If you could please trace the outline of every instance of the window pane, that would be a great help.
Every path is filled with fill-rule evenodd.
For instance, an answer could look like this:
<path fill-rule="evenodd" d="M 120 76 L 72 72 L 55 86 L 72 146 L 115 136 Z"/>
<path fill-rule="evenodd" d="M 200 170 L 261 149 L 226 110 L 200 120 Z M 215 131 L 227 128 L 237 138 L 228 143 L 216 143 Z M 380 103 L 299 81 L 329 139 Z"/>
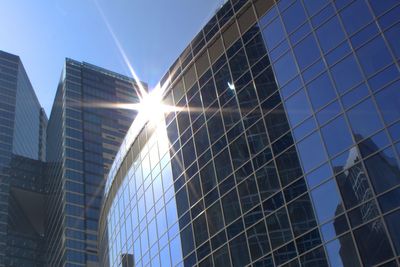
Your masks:
<path fill-rule="evenodd" d="M 294 62 L 293 54 L 290 51 L 283 56 L 276 62 L 273 64 L 277 81 L 278 81 L 279 85 L 283 86 L 285 84 L 291 79 L 295 77 L 296 74 L 297 76 L 297 68 Z"/>
<path fill-rule="evenodd" d="M 308 91 L 313 108 L 316 110 L 325 105 L 337 96 L 335 92 L 332 84 L 331 81 L 326 73 L 323 74 L 309 84 L 307 87 L 308 87 Z"/>
<path fill-rule="evenodd" d="M 392 213 L 386 216 L 385 215 L 385 220 L 393 243 L 397 253 L 397 255 L 400 255 L 400 212 L 399 210 L 397 211 Z"/>
<path fill-rule="evenodd" d="M 357 53 L 358 58 L 366 76 L 373 74 L 385 66 L 391 63 L 392 61 L 391 55 L 389 54 L 388 49 L 383 40 L 380 36 L 379 36 L 358 50 Z"/>
<path fill-rule="evenodd" d="M 393 150 L 391 147 L 390 147 L 385 150 L 380 152 L 374 156 L 366 160 L 365 163 L 369 175 L 376 192 L 380 193 L 397 185 L 400 183 L 400 169 Z"/>
<path fill-rule="evenodd" d="M 308 102 L 307 98 L 303 89 L 289 99 L 286 102 L 286 107 L 289 120 L 292 126 L 295 126 L 306 118 L 311 115 L 311 111 Z"/>
<path fill-rule="evenodd" d="M 381 91 L 376 95 L 376 99 L 381 112 L 386 123 L 390 123 L 400 118 L 400 83 L 396 82 L 398 83 L 396 83 Z"/>
<path fill-rule="evenodd" d="M 304 22 L 306 18 L 304 10 L 302 6 L 301 2 L 297 1 L 296 2 L 283 12 L 282 13 L 282 18 L 288 33 L 292 32 L 292 31 Z"/>
<path fill-rule="evenodd" d="M 355 238 L 359 249 L 360 255 L 365 266 L 371 266 L 393 257 L 392 249 L 391 249 L 382 221 L 378 220 L 368 224 L 354 231 Z"/>
<path fill-rule="evenodd" d="M 384 33 L 386 34 L 385 35 L 389 44 L 397 59 L 400 59 L 400 37 L 399 39 L 400 33 L 400 23 L 397 23 L 397 24 Z"/>
<path fill-rule="evenodd" d="M 326 248 L 331 266 L 340 267 L 352 266 L 357 267 L 355 266 L 360 266 L 356 252 L 351 236 L 348 234 L 341 237 L 327 244 Z"/>
<path fill-rule="evenodd" d="M 332 67 L 331 72 L 337 88 L 340 93 L 344 92 L 360 82 L 362 79 L 362 77 L 359 69 L 353 55 L 350 55 L 336 65 Z"/>
<path fill-rule="evenodd" d="M 300 69 L 302 70 L 304 69 L 319 58 L 320 57 L 320 53 L 318 47 L 312 34 L 309 35 L 309 36 L 302 40 L 299 44 L 294 47 L 294 52 Z"/>
<path fill-rule="evenodd" d="M 311 202 L 307 194 L 303 196 L 295 200 L 295 201 L 288 205 L 288 211 L 293 229 L 294 235 L 297 236 L 311 229 L 316 226 L 316 223 L 314 213 Z"/>
<path fill-rule="evenodd" d="M 350 35 L 360 29 L 364 26 L 368 24 L 368 22 L 372 20 L 372 17 L 366 4 L 364 0 L 358 0 L 353 3 L 349 6 L 344 9 L 341 13 L 342 20 L 346 30 L 349 34 Z M 355 17 L 354 14 L 358 14 Z"/>
<path fill-rule="evenodd" d="M 292 239 L 292 236 L 286 210 L 285 208 L 282 208 L 266 219 L 267 227 L 268 227 L 268 231 L 271 242 L 272 248 L 275 248 Z"/>
<path fill-rule="evenodd" d="M 358 164 L 345 171 L 341 174 L 337 176 L 337 182 L 341 192 L 344 203 L 347 209 L 348 209 L 360 203 L 364 202 L 372 197 L 372 192 L 367 179 L 364 169 L 361 164 Z"/>
<path fill-rule="evenodd" d="M 324 184 L 313 190 L 311 194 L 313 201 L 317 217 L 320 223 L 324 222 L 330 219 L 343 212 L 343 210 L 340 197 L 336 187 L 336 184 L 334 180 L 330 180 L 330 181 Z"/>
<path fill-rule="evenodd" d="M 315 132 L 302 141 L 297 145 L 300 158 L 301 158 L 302 163 L 305 173 L 308 172 L 322 163 L 327 160 L 324 148 L 322 144 L 319 132 Z"/>
<path fill-rule="evenodd" d="M 348 111 L 348 117 L 354 134 L 356 139 L 360 140 L 370 135 L 376 131 L 383 127 L 378 115 L 375 107 L 371 100 L 372 99 L 367 99 L 352 109 Z"/>
<path fill-rule="evenodd" d="M 272 23 L 267 26 L 263 31 L 263 33 L 264 39 L 269 49 L 270 50 L 280 43 L 284 38 L 285 37 L 282 25 L 280 18 L 278 18 L 274 20 L 273 19 Z"/>
<path fill-rule="evenodd" d="M 323 25 L 316 31 L 319 41 L 321 47 L 324 53 L 325 53 L 335 47 L 341 42 L 344 40 L 345 36 L 339 23 L 339 21 L 337 17 L 333 17 Z M 313 1 L 304 1 L 307 2 L 315 2 Z"/>
<path fill-rule="evenodd" d="M 343 117 L 344 116 L 340 116 L 321 129 L 322 135 L 326 145 L 328 153 L 330 157 L 344 150 L 352 145 L 353 143 L 350 132 Z"/>

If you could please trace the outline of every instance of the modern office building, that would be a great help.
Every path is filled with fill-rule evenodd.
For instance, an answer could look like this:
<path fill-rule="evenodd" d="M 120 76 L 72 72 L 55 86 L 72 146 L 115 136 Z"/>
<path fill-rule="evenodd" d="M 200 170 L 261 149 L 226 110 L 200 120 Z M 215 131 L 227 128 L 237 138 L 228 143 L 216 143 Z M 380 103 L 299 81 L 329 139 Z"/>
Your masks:
<path fill-rule="evenodd" d="M 47 118 L 38 101 L 20 58 L 14 55 L 0 51 L 0 266 L 43 266 L 43 241 L 44 227 L 43 204 L 45 200 L 44 191 L 44 179 L 45 137 Z"/>
<path fill-rule="evenodd" d="M 47 173 L 48 199 L 46 223 L 46 254 L 47 266 L 98 266 L 97 245 L 98 222 L 106 175 L 109 169 L 125 135 L 135 116 L 135 111 L 121 108 L 122 104 L 138 103 L 138 85 L 131 79 L 122 75 L 88 64 L 67 59 L 60 80 L 48 124 L 47 133 Z"/>
<path fill-rule="evenodd" d="M 400 244 L 400 2 L 372 0 L 309 1 L 305 0 L 232 0 L 226 2 L 178 58 L 160 83 L 161 88 L 166 88 L 163 103 L 175 108 L 164 116 L 139 113 L 121 146 L 107 178 L 99 228 L 100 266 L 378 266 L 399 266 Z"/>

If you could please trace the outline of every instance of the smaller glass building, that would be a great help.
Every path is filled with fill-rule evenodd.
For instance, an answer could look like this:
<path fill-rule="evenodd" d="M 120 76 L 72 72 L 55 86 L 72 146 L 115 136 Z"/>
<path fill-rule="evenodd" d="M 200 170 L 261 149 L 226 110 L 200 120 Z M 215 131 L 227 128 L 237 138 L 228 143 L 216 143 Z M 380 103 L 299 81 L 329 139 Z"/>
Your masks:
<path fill-rule="evenodd" d="M 100 262 L 104 266 L 398 266 L 400 253 L 400 49 L 400 1 L 358 0 L 324 1 L 288 0 L 275 1 L 259 0 L 232 0 L 225 3 L 187 47 L 160 82 L 160 87 L 167 87 L 163 103 L 179 108 L 152 122 L 139 114 L 128 132 L 109 173 L 100 217 L 99 236 Z"/>

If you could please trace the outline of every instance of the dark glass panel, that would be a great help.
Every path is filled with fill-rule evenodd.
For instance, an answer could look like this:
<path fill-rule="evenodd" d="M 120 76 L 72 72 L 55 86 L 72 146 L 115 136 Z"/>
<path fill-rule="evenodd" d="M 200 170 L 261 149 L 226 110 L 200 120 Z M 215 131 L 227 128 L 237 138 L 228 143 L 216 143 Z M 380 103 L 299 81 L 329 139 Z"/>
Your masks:
<path fill-rule="evenodd" d="M 245 213 L 253 207 L 257 206 L 260 202 L 257 186 L 256 181 L 254 176 L 252 175 L 243 182 L 242 183 L 238 185 L 238 189 L 242 210 L 242 212 Z"/>
<path fill-rule="evenodd" d="M 296 244 L 300 255 L 307 251 L 312 249 L 317 246 L 321 244 L 321 240 L 320 235 L 318 229 L 316 229 L 302 236 L 296 240 Z"/>
<path fill-rule="evenodd" d="M 216 180 L 213 162 L 211 162 L 205 166 L 200 172 L 201 183 L 202 185 L 203 190 L 203 194 L 206 195 L 210 190 L 216 186 Z"/>
<path fill-rule="evenodd" d="M 397 210 L 397 211 L 385 216 L 385 220 L 388 228 L 389 233 L 398 256 L 400 255 L 400 224 L 399 226 L 400 220 L 400 210 Z"/>
<path fill-rule="evenodd" d="M 381 220 L 377 220 L 362 227 L 354 231 L 354 234 L 361 258 L 365 266 L 369 266 L 377 264 L 394 256 L 382 222 Z"/>
<path fill-rule="evenodd" d="M 224 226 L 223 217 L 221 209 L 220 203 L 218 200 L 217 202 L 213 204 L 210 208 L 208 208 L 206 212 L 207 218 L 208 227 L 210 234 L 210 236 L 212 236 L 220 230 Z"/>
<path fill-rule="evenodd" d="M 379 212 L 376 204 L 374 200 L 371 200 L 352 210 L 348 213 L 348 217 L 351 225 L 354 228 L 361 224 L 373 219 L 379 215 Z"/>
<path fill-rule="evenodd" d="M 368 180 L 366 176 L 365 171 L 361 164 L 357 164 L 336 177 L 338 185 L 340 189 L 344 203 L 347 209 L 348 209 L 371 198 L 372 196 L 372 191 L 368 183 Z"/>
<path fill-rule="evenodd" d="M 374 156 L 366 160 L 365 163 L 371 182 L 377 193 L 380 193 L 397 185 L 400 183 L 400 167 L 396 159 L 393 149 L 390 147 L 385 150 L 380 152 Z"/>
<path fill-rule="evenodd" d="M 297 154 L 297 153 L 294 147 L 292 147 L 277 158 L 276 161 L 278 171 L 281 181 L 282 185 L 285 186 L 298 177 L 302 176 L 302 172 Z"/>
<path fill-rule="evenodd" d="M 273 249 L 287 242 L 292 239 L 292 236 L 286 210 L 285 208 L 281 208 L 281 209 L 277 211 L 266 219 L 267 227 L 268 227 L 268 231 L 271 243 Z"/>
<path fill-rule="evenodd" d="M 204 242 L 208 237 L 207 225 L 206 220 L 205 213 L 203 213 L 197 218 L 193 221 L 193 228 L 196 244 L 196 246 L 198 246 Z"/>
<path fill-rule="evenodd" d="M 247 146 L 247 143 L 245 138 L 244 135 L 242 135 L 232 143 L 230 145 L 230 149 L 233 165 L 236 170 L 239 167 L 249 159 L 249 154 Z"/>
<path fill-rule="evenodd" d="M 267 233 L 264 221 L 262 221 L 247 230 L 247 235 L 249 246 L 251 256 L 252 260 L 255 260 L 268 253 L 270 250 Z"/>
<path fill-rule="evenodd" d="M 292 226 L 295 237 L 311 229 L 316 226 L 316 222 L 312 206 L 310 199 L 308 195 L 304 195 L 288 205 L 288 211 Z"/>
<path fill-rule="evenodd" d="M 267 53 L 266 50 L 264 42 L 262 38 L 261 34 L 257 34 L 249 43 L 247 43 L 245 48 L 250 65 L 252 65 L 258 61 L 260 59 Z"/>
<path fill-rule="evenodd" d="M 236 219 L 237 217 L 241 215 L 239 201 L 236 190 L 234 188 L 234 190 L 230 192 L 222 198 L 222 204 L 225 221 L 226 225 L 230 223 Z"/>
<path fill-rule="evenodd" d="M 247 246 L 246 237 L 244 233 L 243 234 L 230 241 L 229 244 L 231 254 L 231 258 L 233 266 L 243 266 L 249 263 L 250 259 L 248 250 Z"/>
<path fill-rule="evenodd" d="M 231 264 L 229 256 L 228 246 L 226 245 L 224 246 L 213 253 L 214 265 L 215 266 L 230 266 Z"/>
<path fill-rule="evenodd" d="M 278 178 L 276 171 L 275 165 L 271 162 L 260 169 L 255 173 L 259 190 L 261 199 L 263 200 L 267 198 L 280 189 Z"/>
<path fill-rule="evenodd" d="M 300 260 L 303 267 L 312 267 L 316 266 L 321 267 L 326 267 L 330 266 L 328 265 L 324 250 L 322 247 L 320 247 L 316 249 L 302 256 L 301 256 Z"/>
<path fill-rule="evenodd" d="M 247 61 L 245 54 L 244 49 L 240 49 L 238 53 L 229 60 L 229 65 L 231 70 L 232 76 L 234 81 L 238 79 L 241 75 L 247 71 L 249 67 Z"/>
<path fill-rule="evenodd" d="M 325 224 L 321 227 L 321 231 L 324 241 L 328 241 L 331 240 L 336 237 L 349 230 L 349 226 L 347 222 L 347 218 L 343 215 L 338 217 L 337 217 L 333 220 Z"/>
<path fill-rule="evenodd" d="M 381 208 L 384 213 L 396 208 L 400 206 L 400 187 L 399 187 L 395 189 L 387 193 L 386 193 L 378 198 L 379 203 Z"/>
<path fill-rule="evenodd" d="M 275 263 L 278 265 L 280 265 L 288 261 L 297 256 L 296 248 L 295 247 L 294 242 L 292 242 L 275 251 L 274 254 Z"/>
<path fill-rule="evenodd" d="M 230 158 L 228 149 L 226 149 L 221 153 L 214 159 L 215 165 L 216 167 L 217 165 L 216 172 L 218 181 L 221 182 L 226 177 L 232 173 L 232 166 Z"/>
<path fill-rule="evenodd" d="M 277 107 L 265 116 L 265 121 L 270 139 L 271 143 L 272 142 L 289 130 L 289 126 L 287 121 L 286 116 L 284 109 L 282 105 L 280 105 Z"/>

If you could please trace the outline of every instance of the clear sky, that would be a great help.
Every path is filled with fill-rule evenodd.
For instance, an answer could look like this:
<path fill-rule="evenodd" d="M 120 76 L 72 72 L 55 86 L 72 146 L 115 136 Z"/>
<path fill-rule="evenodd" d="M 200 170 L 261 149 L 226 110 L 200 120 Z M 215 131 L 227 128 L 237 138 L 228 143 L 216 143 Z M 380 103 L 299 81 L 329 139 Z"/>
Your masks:
<path fill-rule="evenodd" d="M 49 115 L 64 61 L 66 57 L 81 61 L 85 61 L 126 75 L 131 76 L 112 35 L 109 30 L 110 28 L 140 79 L 154 86 L 177 57 L 197 33 L 225 1 L 221 0 L 2 0 L 0 12 L 0 49 L 20 56 L 41 104 Z"/>

